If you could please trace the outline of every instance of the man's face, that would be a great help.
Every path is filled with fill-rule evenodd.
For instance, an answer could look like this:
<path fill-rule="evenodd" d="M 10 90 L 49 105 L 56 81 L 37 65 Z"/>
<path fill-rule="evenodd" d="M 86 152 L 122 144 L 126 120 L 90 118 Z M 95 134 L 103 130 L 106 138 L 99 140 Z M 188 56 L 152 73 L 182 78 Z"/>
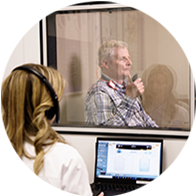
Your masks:
<path fill-rule="evenodd" d="M 130 59 L 129 53 L 127 49 L 125 48 L 117 48 L 119 49 L 115 49 L 115 54 L 108 62 L 108 71 L 107 69 L 108 74 L 107 75 L 111 77 L 113 79 L 118 82 L 119 80 L 123 80 L 130 74 L 130 70 L 132 63 Z"/>

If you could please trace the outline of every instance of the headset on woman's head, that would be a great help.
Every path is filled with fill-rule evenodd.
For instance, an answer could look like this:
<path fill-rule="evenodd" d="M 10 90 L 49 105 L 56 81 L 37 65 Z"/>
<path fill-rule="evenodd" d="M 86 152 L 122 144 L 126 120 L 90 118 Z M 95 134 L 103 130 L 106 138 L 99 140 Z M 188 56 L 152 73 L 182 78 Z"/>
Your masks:
<path fill-rule="evenodd" d="M 45 76 L 43 75 L 37 70 L 32 67 L 25 65 L 21 66 L 20 66 L 14 69 L 13 71 L 18 70 L 24 70 L 28 72 L 32 73 L 38 77 L 42 82 L 44 82 L 49 91 L 50 91 L 51 97 L 53 101 L 54 106 L 50 108 L 50 109 L 45 112 L 46 116 L 50 121 L 56 114 L 56 123 L 58 123 L 60 119 L 59 108 L 58 98 L 52 86 Z"/>

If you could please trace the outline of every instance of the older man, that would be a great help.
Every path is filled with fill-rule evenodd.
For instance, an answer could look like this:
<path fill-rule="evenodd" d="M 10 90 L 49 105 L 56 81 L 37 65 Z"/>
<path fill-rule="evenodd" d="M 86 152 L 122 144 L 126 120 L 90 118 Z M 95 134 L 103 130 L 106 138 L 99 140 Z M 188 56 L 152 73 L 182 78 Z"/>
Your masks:
<path fill-rule="evenodd" d="M 125 126 L 148 127 L 157 127 L 156 123 L 146 114 L 139 101 L 137 97 L 139 97 L 144 91 L 144 86 L 140 78 L 137 79 L 133 82 L 131 79 L 130 70 L 132 63 L 129 56 L 128 47 L 126 43 L 121 41 L 111 40 L 112 41 L 107 41 L 102 44 L 99 49 L 99 58 L 100 66 L 102 70 L 102 75 L 96 83 L 92 85 L 88 92 L 86 96 L 85 103 L 85 118 L 86 124 L 91 125 Z M 128 79 L 126 83 L 126 78 Z"/>

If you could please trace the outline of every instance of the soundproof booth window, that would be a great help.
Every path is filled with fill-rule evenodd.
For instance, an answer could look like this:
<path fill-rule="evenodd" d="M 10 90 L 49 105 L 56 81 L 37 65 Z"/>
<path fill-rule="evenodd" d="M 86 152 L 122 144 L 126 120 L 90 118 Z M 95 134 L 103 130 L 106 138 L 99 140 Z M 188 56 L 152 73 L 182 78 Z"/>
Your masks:
<path fill-rule="evenodd" d="M 102 80 L 104 82 L 102 77 L 103 71 L 99 58 L 98 51 L 101 44 L 105 41 L 114 40 L 126 42 L 128 47 L 129 58 L 132 64 L 130 66 L 130 76 L 136 75 L 142 79 L 145 89 L 144 93 L 138 99 L 141 107 L 145 112 L 157 126 L 153 126 L 154 129 L 175 130 L 190 131 L 191 125 L 191 96 L 191 72 L 189 63 L 181 47 L 175 39 L 162 25 L 152 18 L 141 11 L 128 7 L 110 8 L 101 9 L 84 9 L 78 10 L 71 9 L 58 11 L 46 17 L 47 37 L 47 62 L 48 66 L 54 67 L 62 74 L 66 81 L 66 86 L 63 97 L 60 103 L 61 113 L 60 125 L 65 126 L 84 126 L 113 127 L 117 128 L 122 127 L 134 127 L 128 123 L 124 123 L 126 116 L 123 112 L 118 120 L 115 114 L 119 112 L 119 107 L 122 96 L 114 103 L 109 103 L 113 106 L 106 106 L 103 104 L 108 104 L 108 98 L 105 96 L 96 100 L 95 96 L 86 103 L 86 97 L 94 91 L 88 92 L 92 85 Z M 101 115 L 102 120 L 110 115 L 113 121 L 116 119 L 120 123 L 97 123 L 98 120 L 92 123 L 88 121 L 93 120 L 94 110 Z M 94 109 L 100 104 L 108 111 L 104 112 L 99 112 L 99 108 Z M 115 90 L 111 87 L 108 91 L 109 95 Z M 85 117 L 87 112 L 90 117 Z M 92 111 L 86 111 L 88 107 Z M 91 103 L 95 105 L 90 107 Z M 114 92 L 115 95 L 119 92 Z"/>

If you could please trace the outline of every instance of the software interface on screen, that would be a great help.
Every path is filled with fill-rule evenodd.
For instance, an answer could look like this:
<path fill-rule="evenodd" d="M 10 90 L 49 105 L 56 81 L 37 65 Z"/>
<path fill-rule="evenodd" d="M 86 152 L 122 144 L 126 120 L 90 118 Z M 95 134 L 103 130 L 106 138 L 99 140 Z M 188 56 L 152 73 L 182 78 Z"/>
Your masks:
<path fill-rule="evenodd" d="M 139 179 L 152 180 L 156 178 L 160 175 L 161 171 L 161 142 L 143 142 L 133 141 L 129 142 L 123 141 L 122 142 L 116 141 L 98 141 L 97 158 L 96 177 L 101 178 L 114 178 L 131 179 L 135 180 Z"/>

